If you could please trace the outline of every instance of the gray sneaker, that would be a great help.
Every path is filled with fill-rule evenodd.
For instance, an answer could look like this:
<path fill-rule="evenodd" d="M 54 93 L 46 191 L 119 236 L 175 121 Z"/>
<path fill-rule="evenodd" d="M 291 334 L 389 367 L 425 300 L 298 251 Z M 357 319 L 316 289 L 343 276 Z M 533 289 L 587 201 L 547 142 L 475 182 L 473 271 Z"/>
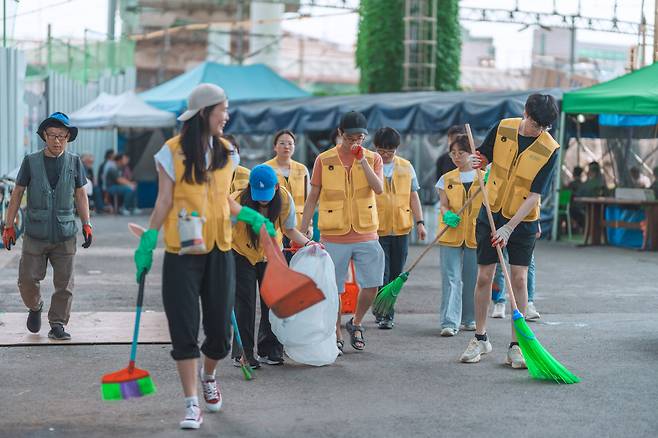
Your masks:
<path fill-rule="evenodd" d="M 485 341 L 480 341 L 473 337 L 469 343 L 467 348 L 461 356 L 460 361 L 464 363 L 476 363 L 480 361 L 482 355 L 492 352 L 492 346 L 488 339 Z"/>
<path fill-rule="evenodd" d="M 515 369 L 526 369 L 527 367 L 523 356 L 520 348 L 518 345 L 514 345 L 509 348 L 507 353 L 506 360 L 506 364 L 510 366 Z"/>
<path fill-rule="evenodd" d="M 66 332 L 63 325 L 59 324 L 53 324 L 48 334 L 48 338 L 59 341 L 71 340 L 71 335 Z"/>

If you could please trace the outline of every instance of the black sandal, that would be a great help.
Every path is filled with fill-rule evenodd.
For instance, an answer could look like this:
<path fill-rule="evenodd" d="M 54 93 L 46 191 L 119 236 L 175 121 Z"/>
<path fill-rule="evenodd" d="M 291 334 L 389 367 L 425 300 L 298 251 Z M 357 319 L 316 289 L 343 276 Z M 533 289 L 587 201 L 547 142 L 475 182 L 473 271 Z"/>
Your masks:
<path fill-rule="evenodd" d="M 336 344 L 337 347 L 339 351 L 339 356 L 343 356 L 344 342 L 342 339 L 337 339 Z"/>
<path fill-rule="evenodd" d="M 365 349 L 366 342 L 363 336 L 365 332 L 365 328 L 361 325 L 353 325 L 353 318 L 346 323 L 346 328 L 350 336 L 351 346 L 355 349 L 361 351 Z"/>

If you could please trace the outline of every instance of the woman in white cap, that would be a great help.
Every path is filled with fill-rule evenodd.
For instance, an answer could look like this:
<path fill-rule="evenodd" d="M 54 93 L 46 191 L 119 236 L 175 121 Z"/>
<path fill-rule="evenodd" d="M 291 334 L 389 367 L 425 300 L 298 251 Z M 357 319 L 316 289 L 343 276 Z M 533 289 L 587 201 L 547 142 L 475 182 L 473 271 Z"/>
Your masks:
<path fill-rule="evenodd" d="M 221 137 L 228 118 L 228 101 L 222 88 L 212 84 L 199 84 L 188 97 L 188 109 L 178 119 L 183 122 L 180 134 L 168 140 L 155 157 L 159 180 L 158 197 L 150 220 L 149 229 L 143 233 L 135 258 L 138 283 L 151 267 L 153 251 L 156 247 L 159 229 L 164 225 L 165 254 L 163 267 L 162 296 L 172 344 L 171 355 L 176 362 L 185 397 L 186 413 L 180 427 L 186 429 L 198 429 L 203 421 L 197 395 L 197 371 L 201 379 L 206 407 L 211 412 L 219 411 L 222 404 L 221 392 L 215 377 L 216 364 L 230 352 L 231 316 L 235 295 L 234 260 L 231 251 L 231 214 L 259 231 L 263 223 L 275 235 L 273 225 L 259 213 L 247 207 L 243 207 L 229 198 L 231 178 L 238 161 L 231 145 Z M 205 339 L 199 349 L 197 340 L 200 320 L 199 299 L 201 303 Z M 202 366 L 198 370 L 197 362 L 202 352 L 204 357 Z"/>

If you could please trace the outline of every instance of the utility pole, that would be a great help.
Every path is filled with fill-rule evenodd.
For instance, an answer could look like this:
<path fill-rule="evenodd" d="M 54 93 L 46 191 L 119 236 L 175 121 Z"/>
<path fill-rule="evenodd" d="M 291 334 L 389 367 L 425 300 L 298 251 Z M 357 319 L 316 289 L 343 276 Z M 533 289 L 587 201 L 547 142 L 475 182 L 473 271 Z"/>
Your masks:
<path fill-rule="evenodd" d="M 6 12 L 6 0 L 3 0 L 3 47 L 7 48 L 6 41 L 6 29 L 7 25 Z"/>
<path fill-rule="evenodd" d="M 47 71 L 49 72 L 52 67 L 52 25 L 49 23 L 47 26 Z"/>
<path fill-rule="evenodd" d="M 238 64 L 242 65 L 244 61 L 244 50 L 243 45 L 244 33 L 242 24 L 244 12 L 243 9 L 243 2 L 238 0 L 237 7 L 237 13 L 238 29 L 237 54 L 236 59 L 238 60 Z"/>
<path fill-rule="evenodd" d="M 114 45 L 115 35 L 115 22 L 116 8 L 117 4 L 116 0 L 108 0 L 107 32 L 108 47 L 107 50 L 107 64 L 108 68 L 112 71 L 114 70 L 115 49 Z"/>
<path fill-rule="evenodd" d="M 658 27 L 657 29 L 658 23 L 658 0 L 655 0 L 654 15 L 654 31 L 653 54 L 653 62 L 654 62 L 658 61 Z"/>

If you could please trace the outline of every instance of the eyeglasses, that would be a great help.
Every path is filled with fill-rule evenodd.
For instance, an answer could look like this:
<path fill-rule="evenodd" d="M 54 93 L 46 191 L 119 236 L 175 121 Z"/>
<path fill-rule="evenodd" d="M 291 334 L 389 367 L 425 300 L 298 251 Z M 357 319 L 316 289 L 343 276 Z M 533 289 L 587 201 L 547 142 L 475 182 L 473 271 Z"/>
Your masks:
<path fill-rule="evenodd" d="M 56 140 L 61 142 L 65 141 L 69 138 L 69 134 L 63 135 L 49 134 L 51 133 L 46 132 L 45 134 L 48 139 L 51 140 Z"/>
<path fill-rule="evenodd" d="M 379 155 L 384 156 L 389 156 L 395 155 L 396 151 L 396 149 L 386 149 L 376 148 L 376 151 Z"/>
<path fill-rule="evenodd" d="M 356 136 L 350 135 L 343 135 L 342 138 L 343 142 L 350 144 L 364 141 L 366 137 L 364 134 L 361 134 Z"/>

